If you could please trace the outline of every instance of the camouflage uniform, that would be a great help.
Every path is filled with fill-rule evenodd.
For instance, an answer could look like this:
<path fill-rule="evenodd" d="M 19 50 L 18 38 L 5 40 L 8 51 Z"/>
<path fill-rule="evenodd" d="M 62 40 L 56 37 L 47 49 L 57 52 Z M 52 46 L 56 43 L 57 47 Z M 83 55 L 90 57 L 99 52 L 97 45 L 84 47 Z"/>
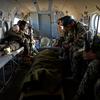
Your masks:
<path fill-rule="evenodd" d="M 15 32 L 11 30 L 13 29 L 10 29 L 7 33 L 8 35 L 5 40 L 9 41 L 7 42 L 14 41 L 15 41 L 19 43 L 21 45 L 19 46 L 24 46 L 25 55 L 26 54 L 30 53 L 29 52 L 29 47 L 28 40 L 25 36 L 23 32 Z"/>
<path fill-rule="evenodd" d="M 69 31 L 65 33 L 65 42 L 64 40 L 63 45 L 67 45 L 68 47 L 69 48 L 65 48 L 65 54 L 63 55 L 67 58 L 67 62 L 68 60 L 70 64 L 68 65 L 71 65 L 70 69 L 66 68 L 71 71 L 74 75 L 78 73 L 77 71 L 81 72 L 80 71 L 80 68 L 78 68 L 82 65 L 84 65 L 82 61 L 84 60 L 79 58 L 82 58 L 84 43 L 84 36 L 86 33 L 85 27 L 79 22 L 77 22 L 73 29 L 72 29 Z M 81 69 L 84 68 L 83 66 Z M 77 59 L 78 57 L 79 59 L 80 60 Z"/>
<path fill-rule="evenodd" d="M 74 33 L 70 33 L 73 35 L 74 39 L 71 46 L 69 50 L 69 52 L 70 56 L 69 54 L 70 60 L 72 62 L 70 62 L 72 65 L 71 64 L 72 68 L 73 69 L 71 69 L 73 73 L 77 73 L 78 72 L 74 72 L 74 70 L 80 68 L 78 66 L 81 66 L 82 63 L 83 65 L 82 60 L 84 59 L 77 60 L 77 58 L 82 58 L 83 51 L 84 49 L 83 50 L 84 46 L 84 34 L 86 34 L 86 30 L 85 29 L 83 25 L 82 27 L 82 24 L 78 22 L 76 28 L 77 29 L 72 32 Z M 78 62 L 78 65 L 77 64 Z"/>
<path fill-rule="evenodd" d="M 76 95 L 75 94 L 74 100 L 86 100 L 84 99 L 90 100 L 94 100 L 94 92 L 93 94 L 94 89 L 94 85 L 96 81 L 99 76 L 100 70 L 100 61 L 96 59 L 92 61 L 89 65 L 86 72 L 85 73 L 83 78 L 80 84 Z"/>
<path fill-rule="evenodd" d="M 95 99 L 96 100 L 100 100 L 100 78 L 99 78 L 96 83 L 94 87 Z"/>

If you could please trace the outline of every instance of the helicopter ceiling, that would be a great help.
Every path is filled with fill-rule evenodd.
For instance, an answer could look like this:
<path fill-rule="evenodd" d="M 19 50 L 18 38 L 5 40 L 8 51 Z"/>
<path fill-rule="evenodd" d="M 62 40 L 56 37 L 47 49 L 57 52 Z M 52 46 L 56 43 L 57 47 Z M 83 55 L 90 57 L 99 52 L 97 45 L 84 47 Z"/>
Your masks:
<path fill-rule="evenodd" d="M 27 15 L 28 13 L 40 11 L 46 11 L 50 10 L 55 11 L 63 11 L 65 15 L 66 14 L 67 14 L 75 16 L 77 18 L 78 18 L 85 12 L 89 13 L 97 10 L 96 6 L 97 4 L 99 8 L 100 4 L 100 0 L 0 0 L 0 10 L 3 10 L 5 14 L 6 13 L 12 13 L 10 12 L 20 14 Z"/>

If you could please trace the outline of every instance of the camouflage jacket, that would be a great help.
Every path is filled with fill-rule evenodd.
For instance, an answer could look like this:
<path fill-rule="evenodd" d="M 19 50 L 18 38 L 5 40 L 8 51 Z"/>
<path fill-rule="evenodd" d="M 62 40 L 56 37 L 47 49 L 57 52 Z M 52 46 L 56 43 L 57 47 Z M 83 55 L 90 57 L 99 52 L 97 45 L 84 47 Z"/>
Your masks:
<path fill-rule="evenodd" d="M 96 59 L 91 62 L 90 63 L 88 67 L 86 72 L 85 73 L 83 78 L 80 84 L 77 92 L 78 98 L 81 98 L 78 100 L 83 100 L 84 97 L 84 100 L 86 96 L 87 100 L 90 100 L 90 97 L 94 95 L 91 95 L 92 92 L 93 94 L 93 89 L 95 88 L 93 88 L 96 81 L 100 75 L 99 76 L 100 71 L 100 67 L 99 69 L 100 65 L 99 67 L 100 63 L 99 60 Z"/>
<path fill-rule="evenodd" d="M 65 37 L 65 42 L 68 43 L 72 43 L 74 47 L 79 48 L 83 47 L 84 45 L 84 34 L 86 34 L 86 31 L 84 26 L 79 22 L 77 22 L 76 27 L 75 29 L 68 32 Z"/>

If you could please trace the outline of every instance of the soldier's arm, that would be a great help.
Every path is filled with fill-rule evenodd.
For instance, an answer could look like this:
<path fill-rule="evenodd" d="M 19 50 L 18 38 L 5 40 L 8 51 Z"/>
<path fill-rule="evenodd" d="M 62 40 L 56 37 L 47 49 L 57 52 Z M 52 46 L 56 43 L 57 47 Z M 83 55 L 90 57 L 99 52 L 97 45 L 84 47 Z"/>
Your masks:
<path fill-rule="evenodd" d="M 94 60 L 94 61 L 90 63 L 88 67 L 86 72 L 85 73 L 83 78 L 79 86 L 77 93 L 75 97 L 79 98 L 85 94 L 88 89 L 89 85 L 90 87 L 92 83 L 93 85 L 93 83 L 96 78 L 97 76 L 98 78 L 98 61 Z"/>

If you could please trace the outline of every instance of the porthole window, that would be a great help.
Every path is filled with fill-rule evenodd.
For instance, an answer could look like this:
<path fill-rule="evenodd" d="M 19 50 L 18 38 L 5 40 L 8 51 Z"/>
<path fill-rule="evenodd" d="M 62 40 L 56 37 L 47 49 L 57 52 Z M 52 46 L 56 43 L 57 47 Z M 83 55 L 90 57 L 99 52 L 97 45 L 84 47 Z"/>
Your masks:
<path fill-rule="evenodd" d="M 90 23 L 90 30 L 92 34 L 93 37 L 97 32 L 98 28 L 97 29 L 98 25 L 98 19 L 99 15 L 98 14 L 94 14 L 91 16 Z"/>
<path fill-rule="evenodd" d="M 95 15 L 94 24 L 94 30 L 96 31 L 97 30 L 98 22 L 98 16 L 99 18 L 98 14 L 96 17 Z"/>
<path fill-rule="evenodd" d="M 2 25 L 3 34 L 4 33 L 8 31 L 8 24 L 5 20 Z"/>
<path fill-rule="evenodd" d="M 97 33 L 99 33 L 100 35 L 100 17 L 99 15 L 98 24 Z"/>
<path fill-rule="evenodd" d="M 18 24 L 16 23 L 20 20 L 22 19 L 20 19 L 16 17 L 15 16 L 13 23 L 14 24 Z"/>
<path fill-rule="evenodd" d="M 96 34 L 100 34 L 100 15 L 98 14 L 93 14 L 90 21 L 90 28 L 93 34 L 91 35 L 94 36 Z"/>
<path fill-rule="evenodd" d="M 94 29 L 95 19 L 97 15 L 98 14 L 93 14 L 95 15 L 92 15 L 90 22 L 90 26 L 93 31 Z"/>

